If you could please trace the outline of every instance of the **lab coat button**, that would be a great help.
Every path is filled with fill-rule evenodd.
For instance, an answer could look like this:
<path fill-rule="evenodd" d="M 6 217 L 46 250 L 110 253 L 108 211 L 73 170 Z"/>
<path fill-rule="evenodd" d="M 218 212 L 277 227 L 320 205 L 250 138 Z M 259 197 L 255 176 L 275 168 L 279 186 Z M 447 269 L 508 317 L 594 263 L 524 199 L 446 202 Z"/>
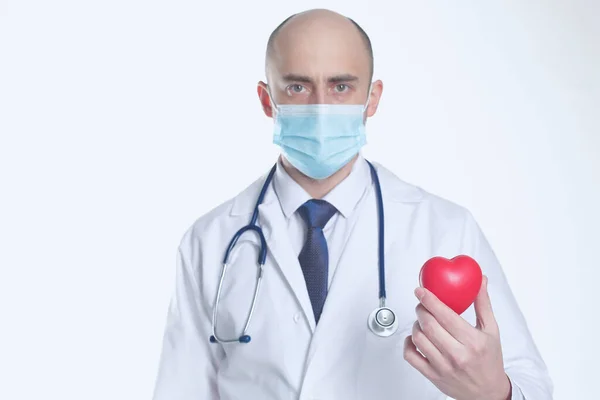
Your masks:
<path fill-rule="evenodd" d="M 298 323 L 298 322 L 300 318 L 300 314 L 298 313 L 296 313 L 293 317 L 294 322 L 297 323 Z"/>

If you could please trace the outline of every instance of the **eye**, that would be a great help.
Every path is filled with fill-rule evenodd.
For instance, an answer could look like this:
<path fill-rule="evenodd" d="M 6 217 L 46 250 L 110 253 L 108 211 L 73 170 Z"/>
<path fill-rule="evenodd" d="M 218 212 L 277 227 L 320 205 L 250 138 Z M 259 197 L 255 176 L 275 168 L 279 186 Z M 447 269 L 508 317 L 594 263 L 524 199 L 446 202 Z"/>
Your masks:
<path fill-rule="evenodd" d="M 346 91 L 349 89 L 348 85 L 344 84 L 337 84 L 335 87 L 335 91 L 339 93 Z"/>
<path fill-rule="evenodd" d="M 300 93 L 302 92 L 304 88 L 302 85 L 298 84 L 293 84 L 288 87 L 288 90 L 294 93 Z"/>

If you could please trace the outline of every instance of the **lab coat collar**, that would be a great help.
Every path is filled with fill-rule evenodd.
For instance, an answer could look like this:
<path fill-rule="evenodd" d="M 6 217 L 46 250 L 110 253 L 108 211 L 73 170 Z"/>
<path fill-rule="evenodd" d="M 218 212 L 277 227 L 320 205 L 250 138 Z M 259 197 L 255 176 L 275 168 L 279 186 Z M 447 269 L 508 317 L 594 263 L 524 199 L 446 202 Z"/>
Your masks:
<path fill-rule="evenodd" d="M 265 201 L 259 205 L 258 224 L 262 229 L 268 248 L 268 252 L 288 283 L 299 304 L 312 332 L 314 332 L 316 326 L 313 314 L 313 311 L 306 287 L 305 279 L 297 256 L 293 249 L 288 235 L 284 234 L 286 227 L 286 220 L 276 199 L 276 195 L 273 190 L 269 190 L 265 196 Z"/>
<path fill-rule="evenodd" d="M 397 202 L 412 203 L 421 201 L 424 195 L 423 190 L 419 187 L 402 180 L 386 168 L 376 162 L 372 162 L 377 171 L 381 184 L 383 197 L 388 201 Z M 269 171 L 266 171 L 263 175 L 232 200 L 233 202 L 230 214 L 233 216 L 252 215 L 257 198 L 267 176 Z M 273 190 L 267 190 L 267 194 L 262 204 L 273 201 L 277 201 L 277 196 L 269 196 L 268 194 Z M 345 210 L 344 206 L 342 203 L 340 207 Z M 361 164 L 366 165 L 366 162 Z"/>
<path fill-rule="evenodd" d="M 388 201 L 402 203 L 419 203 L 424 197 L 424 190 L 417 186 L 407 182 L 401 179 L 389 170 L 376 162 L 372 162 L 372 163 L 376 170 L 380 183 L 383 198 Z"/>
<path fill-rule="evenodd" d="M 351 213 L 355 208 L 371 180 L 370 172 L 365 159 L 359 154 L 353 165 L 349 175 L 328 193 L 322 199 L 333 205 L 344 218 L 348 218 Z M 287 173 L 283 167 L 280 159 L 279 159 L 273 181 L 273 186 L 286 218 L 289 219 L 302 204 L 311 199 L 311 196 Z"/>
<path fill-rule="evenodd" d="M 364 194 L 367 188 L 371 183 L 371 178 L 369 168 L 365 160 L 359 152 L 359 154 L 352 167 L 350 174 L 327 194 L 322 199 L 335 206 L 343 217 L 348 218 L 356 207 L 360 199 Z"/>
<path fill-rule="evenodd" d="M 289 219 L 302 204 L 311 199 L 311 197 L 286 171 L 283 166 L 280 157 L 278 160 L 275 174 L 273 178 L 273 187 L 276 193 L 286 219 Z"/>

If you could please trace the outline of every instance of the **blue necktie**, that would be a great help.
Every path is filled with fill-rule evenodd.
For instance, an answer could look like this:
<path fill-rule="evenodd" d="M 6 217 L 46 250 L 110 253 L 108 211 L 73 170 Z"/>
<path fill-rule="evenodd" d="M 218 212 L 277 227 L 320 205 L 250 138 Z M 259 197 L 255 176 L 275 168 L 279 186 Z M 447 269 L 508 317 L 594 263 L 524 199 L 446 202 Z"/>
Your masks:
<path fill-rule="evenodd" d="M 323 233 L 323 229 L 327 222 L 337 211 L 334 206 L 323 200 L 317 200 L 313 199 L 306 202 L 299 208 L 299 212 L 308 227 L 306 241 L 299 255 L 299 260 L 304 276 L 309 296 L 313 309 L 315 320 L 318 323 L 327 294 L 328 284 L 328 254 L 327 243 Z"/>

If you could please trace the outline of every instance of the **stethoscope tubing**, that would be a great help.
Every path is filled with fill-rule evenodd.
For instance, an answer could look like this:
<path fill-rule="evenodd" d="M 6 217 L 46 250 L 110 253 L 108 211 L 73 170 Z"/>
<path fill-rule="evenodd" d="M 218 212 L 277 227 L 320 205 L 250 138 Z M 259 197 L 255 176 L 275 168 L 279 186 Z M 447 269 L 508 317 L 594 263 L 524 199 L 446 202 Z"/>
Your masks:
<path fill-rule="evenodd" d="M 224 255 L 222 268 L 212 314 L 212 335 L 209 340 L 213 343 L 219 342 L 226 343 L 238 342 L 247 344 L 252 338 L 247 334 L 256 305 L 264 272 L 264 265 L 266 260 L 267 248 L 266 241 L 262 229 L 256 224 L 259 213 L 259 206 L 263 201 L 276 169 L 277 163 L 271 169 L 262 187 L 254 208 L 250 223 L 238 230 L 230 241 Z M 224 280 L 228 266 L 229 257 L 239 238 L 247 231 L 254 231 L 258 235 L 260 242 L 260 250 L 257 262 L 259 270 L 251 306 L 241 336 L 233 339 L 227 339 L 219 337 L 216 332 L 217 322 L 217 312 Z M 371 162 L 367 161 L 375 187 L 378 218 L 378 266 L 379 288 L 379 307 L 370 314 L 368 321 L 368 327 L 378 336 L 390 336 L 397 328 L 397 323 L 394 312 L 386 307 L 385 261 L 384 254 L 384 233 L 385 229 L 383 199 L 380 183 L 377 172 Z M 383 313 L 393 322 L 382 323 L 377 316 Z"/>

